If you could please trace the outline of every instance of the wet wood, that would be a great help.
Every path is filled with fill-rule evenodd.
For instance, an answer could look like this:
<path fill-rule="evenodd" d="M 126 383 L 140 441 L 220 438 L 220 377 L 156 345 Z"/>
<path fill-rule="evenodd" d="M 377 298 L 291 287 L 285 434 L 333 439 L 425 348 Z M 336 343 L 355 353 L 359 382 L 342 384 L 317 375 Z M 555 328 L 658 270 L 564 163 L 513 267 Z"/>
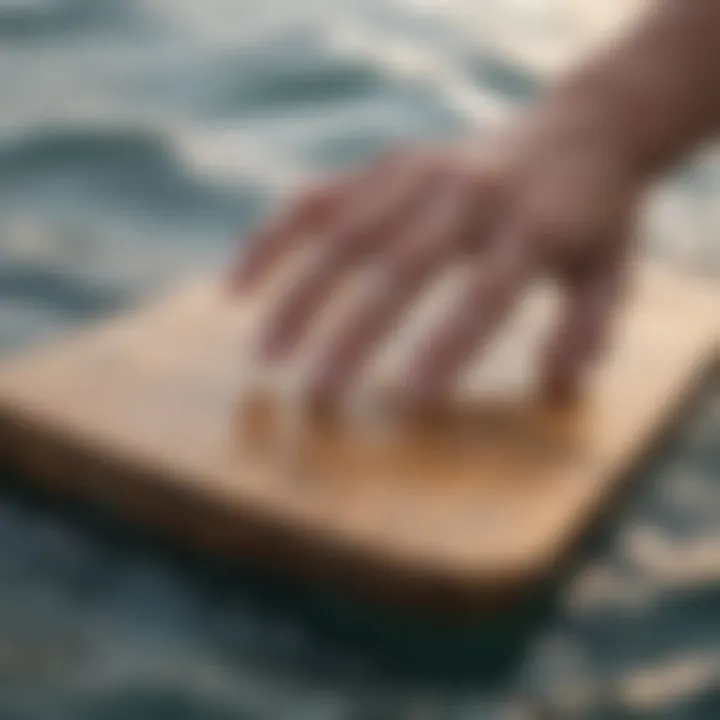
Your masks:
<path fill-rule="evenodd" d="M 352 425 L 300 418 L 295 450 L 280 452 L 276 430 L 268 430 L 267 406 L 248 402 L 242 369 L 250 313 L 229 302 L 215 281 L 203 282 L 56 345 L 4 363 L 0 371 L 0 441 L 4 458 L 53 488 L 98 498 L 143 522 L 212 551 L 238 556 L 310 579 L 319 579 L 371 597 L 447 610 L 478 607 L 520 593 L 555 569 L 627 478 L 627 470 L 643 457 L 717 358 L 720 307 L 716 288 L 658 270 L 640 272 L 636 289 L 620 319 L 613 348 L 590 381 L 585 398 L 572 407 L 554 408 L 532 401 L 472 400 L 471 411 L 378 433 Z"/>

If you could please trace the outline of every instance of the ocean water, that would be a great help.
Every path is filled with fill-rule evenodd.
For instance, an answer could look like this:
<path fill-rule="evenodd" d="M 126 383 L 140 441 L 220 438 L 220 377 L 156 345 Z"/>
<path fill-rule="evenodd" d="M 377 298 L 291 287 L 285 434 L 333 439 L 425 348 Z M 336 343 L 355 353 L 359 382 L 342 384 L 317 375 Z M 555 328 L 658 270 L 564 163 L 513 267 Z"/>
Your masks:
<path fill-rule="evenodd" d="M 485 125 L 536 94 L 549 75 L 616 22 L 615 4 L 545 0 L 0 0 L 0 352 L 19 351 L 135 302 L 188 275 L 225 264 L 245 232 L 296 187 L 318 175 L 362 160 L 400 141 L 445 137 Z M 495 627 L 461 632 L 415 623 L 251 573 L 184 556 L 100 513 L 50 500 L 26 490 L 21 478 L 7 477 L 0 495 L 0 719 L 5 720 L 417 719 L 516 718 L 718 718 L 720 711 L 720 386 L 708 387 L 680 431 L 643 475 L 622 510 L 588 547 L 574 575 L 555 590 L 550 610 L 533 623 L 514 617 L 496 639 Z M 720 163 L 708 152 L 660 186 L 648 213 L 648 251 L 702 272 L 720 273 Z M 420 672 L 414 659 L 432 654 L 436 666 L 455 664 L 468 649 L 488 647 L 485 665 L 496 665 L 494 650 L 519 635 L 524 648 L 497 678 L 471 663 L 462 673 Z"/>

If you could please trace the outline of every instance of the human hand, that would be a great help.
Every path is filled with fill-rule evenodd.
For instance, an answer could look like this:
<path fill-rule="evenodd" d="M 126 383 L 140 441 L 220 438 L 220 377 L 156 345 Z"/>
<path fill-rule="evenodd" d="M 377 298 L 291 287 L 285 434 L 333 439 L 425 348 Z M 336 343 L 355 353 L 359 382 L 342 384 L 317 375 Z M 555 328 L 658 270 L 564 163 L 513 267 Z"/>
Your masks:
<path fill-rule="evenodd" d="M 345 272 L 359 262 L 373 263 L 385 280 L 378 291 L 365 298 L 323 350 L 310 389 L 329 397 L 340 394 L 356 377 L 371 352 L 423 286 L 447 263 L 460 260 L 470 266 L 473 277 L 439 329 L 423 339 L 407 375 L 407 393 L 414 401 L 433 402 L 441 397 L 468 359 L 484 345 L 513 306 L 524 286 L 538 276 L 549 274 L 564 288 L 565 304 L 541 361 L 546 392 L 564 398 L 576 390 L 585 370 L 603 348 L 612 315 L 622 293 L 624 271 L 638 203 L 646 182 L 621 147 L 587 112 L 567 103 L 536 110 L 479 140 L 448 147 L 401 151 L 306 194 L 282 215 L 255 234 L 233 272 L 233 290 L 242 293 L 261 281 L 286 253 L 302 243 L 315 242 L 320 257 L 286 295 L 269 324 L 260 349 L 262 359 L 275 360 L 292 354 L 317 311 L 330 301 Z"/>

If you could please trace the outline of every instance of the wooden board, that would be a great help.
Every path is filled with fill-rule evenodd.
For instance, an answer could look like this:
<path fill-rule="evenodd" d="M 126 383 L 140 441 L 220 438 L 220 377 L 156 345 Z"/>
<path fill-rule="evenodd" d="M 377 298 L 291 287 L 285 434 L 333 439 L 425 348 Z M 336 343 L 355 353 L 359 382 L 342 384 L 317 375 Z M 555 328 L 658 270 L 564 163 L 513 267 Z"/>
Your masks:
<path fill-rule="evenodd" d="M 619 486 L 626 470 L 643 455 L 717 356 L 720 307 L 715 289 L 656 270 L 641 273 L 627 311 L 621 317 L 614 348 L 594 378 L 582 403 L 564 411 L 536 406 L 511 410 L 488 409 L 463 428 L 419 428 L 384 442 L 346 430 L 318 428 L 306 437 L 310 461 L 300 474 L 267 449 L 239 404 L 240 364 L 248 317 L 228 302 L 214 282 L 204 282 L 115 321 L 84 332 L 57 345 L 5 363 L 0 370 L 0 443 L 5 459 L 19 465 L 29 475 L 55 487 L 97 497 L 150 524 L 216 552 L 235 553 L 311 578 L 327 580 L 367 595 L 433 607 L 473 607 L 517 593 L 552 571 Z"/>

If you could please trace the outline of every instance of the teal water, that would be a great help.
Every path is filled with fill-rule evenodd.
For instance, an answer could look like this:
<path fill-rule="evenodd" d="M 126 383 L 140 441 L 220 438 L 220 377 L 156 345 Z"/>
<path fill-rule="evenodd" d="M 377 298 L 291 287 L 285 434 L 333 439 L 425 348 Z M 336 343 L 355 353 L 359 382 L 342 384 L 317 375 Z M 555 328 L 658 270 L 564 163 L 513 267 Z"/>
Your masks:
<path fill-rule="evenodd" d="M 6 477 L 0 496 L 0 719 L 11 720 L 405 719 L 529 718 L 720 718 L 720 385 L 706 390 L 679 433 L 644 472 L 618 515 L 589 545 L 571 576 L 560 581 L 550 600 L 489 625 L 452 629 L 388 614 L 323 592 L 184 556 L 96 510 L 62 504 L 26 490 L 22 478 Z M 15 352 L 127 305 L 182 277 L 226 262 L 237 239 L 290 189 L 316 174 L 358 161 L 402 139 L 444 137 L 490 120 L 498 109 L 530 98 L 542 80 L 534 64 L 500 52 L 481 30 L 499 27 L 502 6 L 523 7 L 521 2 L 429 2 L 394 0 L 202 0 L 0 0 L 0 350 Z M 660 190 L 652 216 L 654 251 L 709 272 L 720 270 L 715 203 L 720 182 L 719 165 L 710 157 L 687 168 Z"/>

